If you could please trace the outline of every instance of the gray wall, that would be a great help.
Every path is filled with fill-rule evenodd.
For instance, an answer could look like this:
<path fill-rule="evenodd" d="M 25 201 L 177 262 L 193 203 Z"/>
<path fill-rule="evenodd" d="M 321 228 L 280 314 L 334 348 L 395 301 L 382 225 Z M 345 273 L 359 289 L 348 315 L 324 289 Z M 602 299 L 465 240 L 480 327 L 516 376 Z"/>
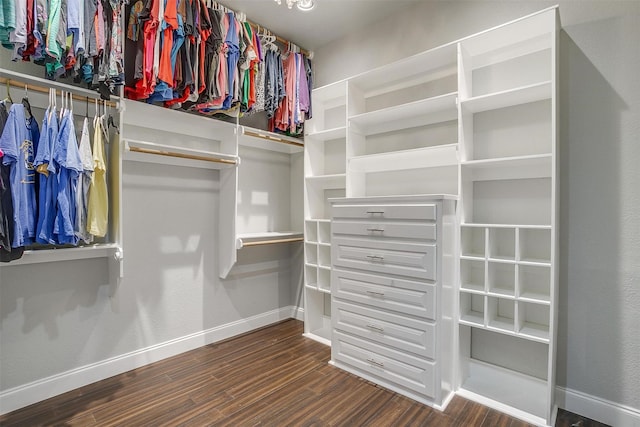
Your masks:
<path fill-rule="evenodd" d="M 640 140 L 640 1 L 576 1 L 555 2 L 537 1 L 426 1 L 388 17 L 381 24 L 362 29 L 315 52 L 316 84 L 321 86 L 517 18 L 559 3 L 563 29 L 560 42 L 560 131 L 561 135 L 560 256 L 560 286 L 557 385 L 635 408 L 640 408 L 640 270 Z"/>

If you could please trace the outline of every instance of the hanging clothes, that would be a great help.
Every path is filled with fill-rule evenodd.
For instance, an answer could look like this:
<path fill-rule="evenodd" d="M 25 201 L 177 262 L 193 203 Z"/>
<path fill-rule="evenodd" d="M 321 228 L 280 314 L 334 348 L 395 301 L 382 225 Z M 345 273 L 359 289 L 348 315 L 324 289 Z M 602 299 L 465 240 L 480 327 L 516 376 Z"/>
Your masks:
<path fill-rule="evenodd" d="M 76 206 L 76 215 L 74 227 L 74 231 L 77 237 L 85 243 L 90 244 L 93 240 L 93 236 L 87 231 L 88 205 L 88 194 L 94 169 L 93 156 L 91 150 L 91 143 L 89 133 L 88 117 L 85 117 L 83 121 L 80 143 L 79 144 L 79 151 L 82 167 L 82 172 L 79 177 L 76 192 L 76 198 L 75 202 Z"/>
<path fill-rule="evenodd" d="M 52 155 L 58 136 L 58 121 L 55 107 L 51 106 L 46 110 L 43 122 L 41 135 L 34 163 L 39 181 L 38 210 L 38 215 L 36 241 L 43 244 L 57 244 L 54 234 L 54 223 L 56 216 L 56 199 L 58 183 L 57 172 L 57 168 L 53 160 Z"/>
<path fill-rule="evenodd" d="M 10 176 L 10 166 L 3 163 L 4 152 L 0 148 L 0 262 L 9 262 L 21 258 L 24 251 L 24 247 L 12 248 L 15 229 L 14 215 Z M 2 135 L 8 118 L 8 113 L 4 102 L 0 102 L 0 135 Z"/>
<path fill-rule="evenodd" d="M 88 194 L 88 204 L 87 231 L 91 234 L 97 237 L 103 237 L 107 234 L 108 218 L 108 197 L 106 177 L 106 169 L 104 139 L 105 131 L 103 127 L 101 117 L 94 118 L 94 132 L 92 154 L 94 171 L 92 176 Z"/>
<path fill-rule="evenodd" d="M 12 104 L 6 123 L 0 139 L 0 148 L 3 152 L 2 163 L 10 168 L 10 179 L 14 218 L 14 234 L 12 244 L 13 249 L 34 243 L 36 231 L 36 205 L 34 155 L 37 149 L 37 143 L 39 139 L 39 130 L 37 122 L 33 117 L 27 118 L 25 112 L 24 104 Z"/>

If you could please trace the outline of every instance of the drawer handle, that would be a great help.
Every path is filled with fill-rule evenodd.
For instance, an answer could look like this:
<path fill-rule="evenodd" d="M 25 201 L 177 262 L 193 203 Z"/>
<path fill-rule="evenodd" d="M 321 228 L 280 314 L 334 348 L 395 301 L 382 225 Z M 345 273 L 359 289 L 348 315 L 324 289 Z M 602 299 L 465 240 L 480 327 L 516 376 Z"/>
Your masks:
<path fill-rule="evenodd" d="M 366 291 L 366 292 L 371 295 L 383 297 L 385 295 L 384 292 L 380 292 L 369 290 Z"/>
<path fill-rule="evenodd" d="M 366 327 L 373 330 L 380 332 L 384 332 L 384 328 L 382 327 L 371 324 L 367 324 Z"/>
<path fill-rule="evenodd" d="M 373 255 L 367 255 L 366 258 L 368 258 L 371 262 L 376 261 L 383 261 L 384 259 L 384 257 L 383 256 Z"/>
<path fill-rule="evenodd" d="M 385 212 L 383 211 L 366 211 L 366 213 L 372 215 L 377 214 L 384 215 Z"/>
<path fill-rule="evenodd" d="M 384 367 L 384 363 L 383 362 L 379 362 L 371 358 L 368 358 L 367 360 L 369 363 L 382 368 Z"/>
<path fill-rule="evenodd" d="M 378 232 L 383 233 L 384 231 L 384 229 L 382 228 L 367 228 L 366 230 L 369 232 Z"/>

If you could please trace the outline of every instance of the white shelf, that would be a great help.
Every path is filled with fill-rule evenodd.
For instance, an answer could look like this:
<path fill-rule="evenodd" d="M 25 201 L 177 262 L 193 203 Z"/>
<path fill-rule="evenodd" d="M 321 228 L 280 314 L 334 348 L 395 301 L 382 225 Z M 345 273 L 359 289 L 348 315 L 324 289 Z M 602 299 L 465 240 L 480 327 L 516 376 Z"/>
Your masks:
<path fill-rule="evenodd" d="M 240 133 L 238 140 L 239 145 L 255 148 L 286 153 L 291 154 L 291 153 L 302 152 L 304 149 L 304 142 L 300 139 L 266 131 L 243 126 L 241 126 Z"/>
<path fill-rule="evenodd" d="M 239 165 L 240 160 L 238 156 L 223 153 L 185 148 L 176 146 L 167 145 L 144 141 L 124 139 L 125 149 L 122 160 L 169 165 L 210 169 L 222 169 L 236 167 Z"/>
<path fill-rule="evenodd" d="M 541 154 L 536 155 L 489 159 L 466 161 L 461 163 L 464 177 L 473 181 L 481 181 L 509 179 L 547 178 L 551 177 L 552 169 L 552 154 Z"/>
<path fill-rule="evenodd" d="M 471 227 L 494 228 L 509 228 L 513 229 L 517 228 L 538 229 L 543 229 L 550 230 L 552 226 L 548 225 L 521 224 L 486 223 L 462 223 L 461 226 L 466 227 Z"/>
<path fill-rule="evenodd" d="M 365 135 L 370 135 L 394 131 L 428 125 L 457 119 L 457 92 L 452 93 L 425 99 L 400 105 L 353 116 L 349 118 L 350 124 L 356 125 L 356 131 Z"/>
<path fill-rule="evenodd" d="M 378 172 L 448 166 L 457 166 L 458 162 L 457 151 L 457 144 L 447 144 L 423 148 L 367 155 L 354 157 L 349 160 L 349 168 L 352 171 L 365 172 Z"/>
<path fill-rule="evenodd" d="M 236 238 L 236 249 L 241 249 L 246 246 L 253 246 L 270 244 L 302 242 L 303 240 L 303 233 L 295 231 L 284 231 L 280 232 L 271 232 L 249 233 L 238 234 Z"/>
<path fill-rule="evenodd" d="M 503 108 L 552 98 L 552 87 L 551 80 L 539 83 L 503 91 L 461 100 L 461 105 L 464 111 L 475 113 Z"/>
<path fill-rule="evenodd" d="M 26 250 L 21 258 L 7 263 L 1 263 L 0 268 L 51 262 L 70 261 L 83 259 L 100 258 L 115 256 L 121 249 L 117 244 L 96 244 L 87 246 L 63 248 L 46 249 Z"/>
<path fill-rule="evenodd" d="M 325 175 L 313 176 L 304 177 L 308 184 L 328 189 L 337 188 L 345 188 L 346 182 L 346 174 L 333 174 L 329 175 Z"/>
<path fill-rule="evenodd" d="M 306 137 L 319 141 L 327 141 L 337 139 L 346 138 L 346 131 L 347 129 L 345 125 L 338 127 L 321 131 L 309 133 Z"/>
<path fill-rule="evenodd" d="M 331 104 L 337 104 L 341 101 L 343 105 L 346 101 L 346 80 L 336 82 L 314 89 L 312 94 L 314 105 L 314 107 L 316 103 L 327 103 L 331 101 Z"/>

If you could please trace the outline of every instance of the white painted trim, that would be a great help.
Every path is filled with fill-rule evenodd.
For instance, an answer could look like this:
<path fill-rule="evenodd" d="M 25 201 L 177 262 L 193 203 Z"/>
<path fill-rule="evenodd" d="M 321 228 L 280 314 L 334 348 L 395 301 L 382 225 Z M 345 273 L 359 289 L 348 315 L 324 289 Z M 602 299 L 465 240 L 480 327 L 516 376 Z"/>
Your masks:
<path fill-rule="evenodd" d="M 574 390 L 561 387 L 556 387 L 556 401 L 559 407 L 582 416 L 616 427 L 640 427 L 640 409 L 634 408 L 584 393 Z"/>
<path fill-rule="evenodd" d="M 292 313 L 291 317 L 297 320 L 305 322 L 304 321 L 304 308 L 300 307 L 291 306 Z"/>
<path fill-rule="evenodd" d="M 181 353 L 229 338 L 290 318 L 302 319 L 302 309 L 292 306 L 287 306 L 247 318 L 188 335 L 78 368 L 0 392 L 0 415 L 78 388 Z"/>

